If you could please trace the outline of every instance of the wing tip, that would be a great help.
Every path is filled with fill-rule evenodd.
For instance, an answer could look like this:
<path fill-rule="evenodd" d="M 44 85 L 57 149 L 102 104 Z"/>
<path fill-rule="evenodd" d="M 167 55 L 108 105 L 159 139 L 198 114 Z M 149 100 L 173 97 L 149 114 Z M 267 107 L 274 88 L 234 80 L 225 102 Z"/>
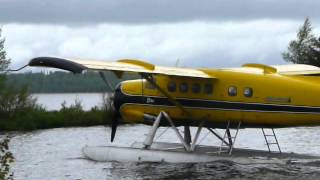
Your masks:
<path fill-rule="evenodd" d="M 45 67 L 56 68 L 66 70 L 75 73 L 82 73 L 84 69 L 85 70 L 88 68 L 80 64 L 63 58 L 51 57 L 37 57 L 32 59 L 31 59 L 28 64 L 30 66 L 38 66 Z"/>

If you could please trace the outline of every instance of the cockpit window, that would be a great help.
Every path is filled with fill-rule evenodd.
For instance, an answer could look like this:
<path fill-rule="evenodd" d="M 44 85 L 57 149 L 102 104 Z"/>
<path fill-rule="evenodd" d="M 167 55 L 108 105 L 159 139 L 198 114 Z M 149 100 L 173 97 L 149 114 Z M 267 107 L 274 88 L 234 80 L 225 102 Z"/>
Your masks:
<path fill-rule="evenodd" d="M 181 83 L 179 87 L 181 93 L 182 92 L 183 93 L 188 92 L 188 84 L 186 82 L 182 82 L 184 83 Z"/>
<path fill-rule="evenodd" d="M 172 81 L 168 83 L 167 88 L 169 92 L 175 92 L 176 90 L 176 83 Z"/>
<path fill-rule="evenodd" d="M 192 92 L 195 93 L 200 93 L 201 89 L 201 85 L 198 83 L 194 83 L 192 86 Z"/>

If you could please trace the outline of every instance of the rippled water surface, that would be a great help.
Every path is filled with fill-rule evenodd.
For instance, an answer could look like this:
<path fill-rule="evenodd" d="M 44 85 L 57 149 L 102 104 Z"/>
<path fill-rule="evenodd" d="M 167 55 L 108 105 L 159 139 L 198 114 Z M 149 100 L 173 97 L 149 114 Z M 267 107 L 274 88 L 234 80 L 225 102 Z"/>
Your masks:
<path fill-rule="evenodd" d="M 37 131 L 35 132 L 14 134 L 10 144 L 10 148 L 14 154 L 16 161 L 13 166 L 14 175 L 16 179 L 302 179 L 318 179 L 320 176 L 320 161 L 279 164 L 241 164 L 231 161 L 218 161 L 207 163 L 175 164 L 163 163 L 118 163 L 114 162 L 106 163 L 96 162 L 84 159 L 80 149 L 86 145 L 92 146 L 97 145 L 109 145 L 110 128 L 99 126 L 100 127 L 78 128 L 63 128 Z M 320 154 L 320 128 L 293 128 L 277 130 L 279 140 L 281 143 L 283 151 L 291 152 Z M 119 126 L 114 145 L 123 146 L 128 146 L 136 140 L 142 141 L 148 131 L 148 126 L 141 125 L 129 126 Z M 239 131 L 239 137 L 235 147 L 248 147 L 258 149 L 266 149 L 261 131 L 249 129 Z M 178 142 L 172 130 L 168 130 L 166 134 L 157 139 L 159 141 Z M 213 144 L 218 142 L 213 136 L 208 136 L 201 142 L 204 144 Z M 207 132 L 203 131 L 201 138 L 205 136 Z M 160 128 L 159 134 L 166 129 Z M 195 129 L 192 129 L 192 133 L 195 133 Z"/>
<path fill-rule="evenodd" d="M 218 161 L 207 163 L 175 164 L 161 163 L 119 163 L 113 162 L 106 163 L 96 162 L 84 159 L 81 149 L 86 145 L 91 146 L 110 145 L 110 128 L 99 126 L 98 127 L 78 128 L 62 128 L 36 131 L 24 133 L 12 133 L 12 138 L 10 143 L 10 147 L 15 156 L 16 160 L 12 168 L 16 179 L 28 179 L 32 180 L 55 179 L 81 179 L 85 180 L 98 179 L 225 179 L 315 179 L 319 179 L 320 175 L 320 161 L 308 162 L 296 162 L 276 164 L 241 164 L 231 161 Z M 276 131 L 283 151 L 287 152 L 306 153 L 320 155 L 320 127 L 315 128 L 302 128 L 280 129 Z M 89 109 L 94 106 L 102 103 L 102 94 L 35 94 L 39 102 L 50 110 L 60 109 L 62 101 L 66 101 L 67 105 L 73 104 L 76 99 L 81 101 L 85 109 Z M 114 145 L 123 146 L 129 146 L 135 141 L 143 141 L 145 134 L 149 131 L 148 126 L 140 125 L 130 126 L 126 125 L 118 128 L 117 134 Z M 240 130 L 235 147 L 259 149 L 266 150 L 261 130 L 251 129 Z M 209 145 L 218 145 L 221 143 L 210 135 L 206 136 L 208 132 L 204 130 L 201 135 L 202 144 Z M 178 142 L 174 133 L 170 128 L 164 135 L 157 139 L 158 141 L 169 142 Z M 167 129 L 161 127 L 158 134 Z M 192 133 L 195 134 L 196 129 L 192 129 Z"/>

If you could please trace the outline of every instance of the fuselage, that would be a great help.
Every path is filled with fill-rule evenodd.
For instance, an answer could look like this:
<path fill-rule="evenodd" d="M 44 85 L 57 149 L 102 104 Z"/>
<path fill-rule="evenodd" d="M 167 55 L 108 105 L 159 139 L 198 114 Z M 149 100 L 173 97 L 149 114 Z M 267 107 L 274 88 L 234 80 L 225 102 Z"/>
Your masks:
<path fill-rule="evenodd" d="M 175 99 L 178 103 L 182 105 L 185 111 L 173 104 L 167 97 L 151 84 L 145 80 L 140 79 L 127 81 L 122 82 L 116 89 L 114 101 L 116 109 L 121 114 L 122 120 L 128 123 L 147 123 L 145 115 L 157 116 L 161 110 L 167 112 L 177 125 L 186 125 L 197 126 L 201 121 L 205 121 L 205 126 L 212 127 L 224 127 L 227 121 L 236 123 L 241 122 L 241 127 L 283 127 L 306 126 L 315 126 L 320 125 L 320 76 L 313 76 L 270 74 L 250 72 L 243 72 L 240 70 L 203 70 L 208 74 L 217 78 L 213 79 L 195 78 L 156 75 L 154 79 L 157 85 Z"/>

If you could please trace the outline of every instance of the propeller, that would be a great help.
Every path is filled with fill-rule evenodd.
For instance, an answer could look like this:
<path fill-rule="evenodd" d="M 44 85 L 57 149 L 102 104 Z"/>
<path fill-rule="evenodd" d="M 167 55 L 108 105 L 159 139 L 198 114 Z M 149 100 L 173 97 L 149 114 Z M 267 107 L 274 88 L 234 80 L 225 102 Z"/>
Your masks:
<path fill-rule="evenodd" d="M 120 115 L 115 108 L 114 103 L 114 93 L 109 95 L 108 95 L 104 97 L 104 102 L 106 114 L 104 118 L 106 120 L 106 124 L 111 121 L 111 142 L 113 142 L 115 137 L 116 132 L 119 121 Z"/>
<path fill-rule="evenodd" d="M 116 132 L 119 121 L 118 118 L 114 118 L 113 120 L 112 118 L 112 124 L 111 137 L 111 141 L 112 143 L 115 137 Z"/>
<path fill-rule="evenodd" d="M 107 115 L 106 120 L 111 120 L 111 142 L 113 142 L 115 137 L 116 132 L 118 124 L 119 124 L 120 113 L 116 110 L 114 102 L 115 95 L 116 93 L 114 88 L 105 76 L 103 72 L 100 71 L 99 74 L 102 79 L 108 87 L 110 89 L 115 93 L 111 94 L 105 98 L 104 97 L 105 101 L 104 103 L 106 107 L 105 106 L 107 113 L 106 113 Z"/>
<path fill-rule="evenodd" d="M 111 113 L 111 142 L 113 142 L 115 137 L 116 132 L 118 124 L 119 124 L 119 120 L 120 116 L 119 112 L 116 111 L 115 108 L 113 101 L 113 99 L 112 99 L 110 108 L 111 110 L 110 109 Z M 113 96 L 112 98 L 114 98 Z"/>

